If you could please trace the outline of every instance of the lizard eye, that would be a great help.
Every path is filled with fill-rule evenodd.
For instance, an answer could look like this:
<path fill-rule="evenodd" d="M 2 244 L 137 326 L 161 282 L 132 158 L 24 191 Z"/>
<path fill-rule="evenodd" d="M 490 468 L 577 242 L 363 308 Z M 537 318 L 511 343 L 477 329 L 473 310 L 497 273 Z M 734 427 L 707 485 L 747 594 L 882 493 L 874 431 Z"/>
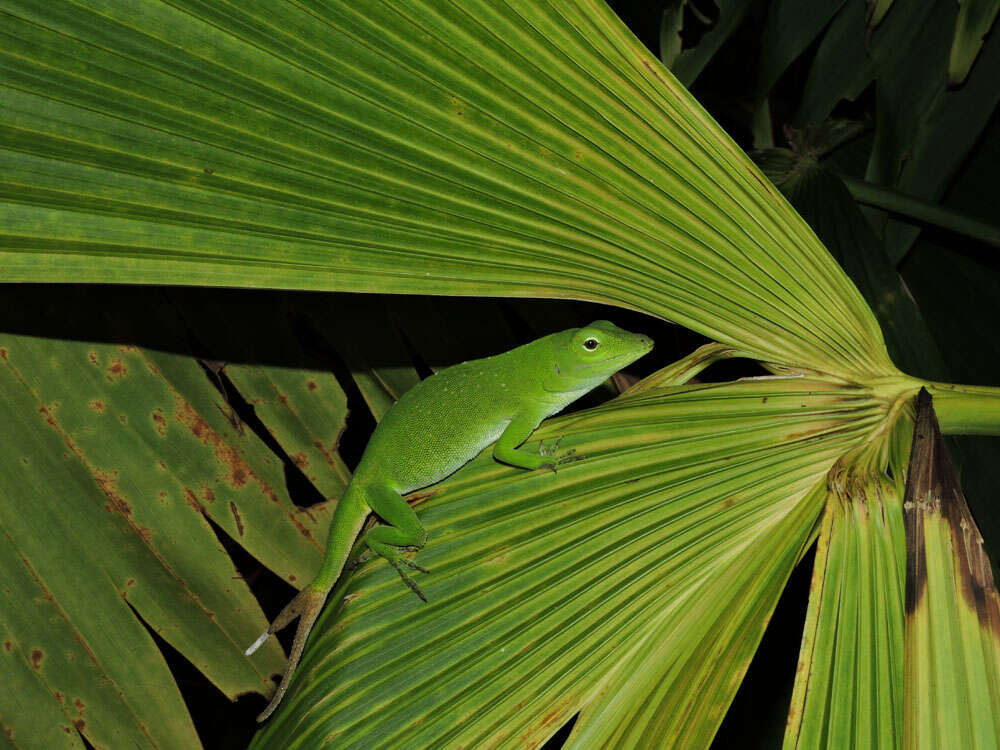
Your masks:
<path fill-rule="evenodd" d="M 598 347 L 599 343 L 595 338 L 588 338 L 583 342 L 583 346 L 588 350 L 593 351 Z"/>

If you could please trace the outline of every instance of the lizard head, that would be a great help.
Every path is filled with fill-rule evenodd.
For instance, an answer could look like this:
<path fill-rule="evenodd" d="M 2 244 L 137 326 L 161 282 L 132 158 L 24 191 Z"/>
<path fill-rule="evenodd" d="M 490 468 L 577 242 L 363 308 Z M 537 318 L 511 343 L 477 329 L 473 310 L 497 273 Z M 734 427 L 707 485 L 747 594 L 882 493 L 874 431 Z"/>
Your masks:
<path fill-rule="evenodd" d="M 552 371 L 547 375 L 546 390 L 557 392 L 588 390 L 598 385 L 619 370 L 648 353 L 653 347 L 653 340 L 647 336 L 626 331 L 607 321 L 600 320 L 578 329 L 570 329 L 557 336 Z"/>

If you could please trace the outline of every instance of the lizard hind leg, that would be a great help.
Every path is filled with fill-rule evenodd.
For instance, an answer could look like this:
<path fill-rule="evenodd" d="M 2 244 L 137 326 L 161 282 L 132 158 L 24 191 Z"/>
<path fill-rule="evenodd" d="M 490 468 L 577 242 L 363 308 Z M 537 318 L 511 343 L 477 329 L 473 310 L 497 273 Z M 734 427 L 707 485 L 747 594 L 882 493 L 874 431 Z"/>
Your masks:
<path fill-rule="evenodd" d="M 425 573 L 430 571 L 402 555 L 403 549 L 409 548 L 418 550 L 424 546 L 427 535 L 416 514 L 403 497 L 389 487 L 368 487 L 368 501 L 372 509 L 388 525 L 378 525 L 369 530 L 365 538 L 367 544 L 371 551 L 387 560 L 395 569 L 407 586 L 425 603 L 427 598 L 413 579 L 409 576 L 404 567 Z"/>
<path fill-rule="evenodd" d="M 257 718 L 257 722 L 263 722 L 271 715 L 281 701 L 289 685 L 292 676 L 300 659 L 310 632 L 323 607 L 328 591 L 307 586 L 299 592 L 279 614 L 264 633 L 246 653 L 251 653 L 272 634 L 282 629 L 297 617 L 300 617 L 290 654 L 282 676 L 281 682 L 268 705 Z"/>

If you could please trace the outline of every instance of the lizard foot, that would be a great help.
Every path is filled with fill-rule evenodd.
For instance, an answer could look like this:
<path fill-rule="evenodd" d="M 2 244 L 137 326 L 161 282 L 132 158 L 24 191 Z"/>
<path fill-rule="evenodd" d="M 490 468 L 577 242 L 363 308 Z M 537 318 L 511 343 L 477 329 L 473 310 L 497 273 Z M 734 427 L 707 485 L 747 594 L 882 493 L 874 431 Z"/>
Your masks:
<path fill-rule="evenodd" d="M 550 446 L 546 446 L 543 440 L 539 447 L 539 451 L 542 456 L 551 459 L 542 464 L 542 468 L 547 469 L 556 474 L 557 466 L 583 459 L 583 455 L 577 455 L 575 449 L 570 449 L 558 454 L 558 448 L 562 438 L 558 437 Z"/>
<path fill-rule="evenodd" d="M 367 562 L 372 558 L 372 552 L 370 548 L 364 550 L 356 559 L 350 562 L 345 565 L 345 571 L 350 572 L 355 570 L 362 565 Z"/>
<path fill-rule="evenodd" d="M 428 600 L 414 580 L 403 570 L 402 565 L 424 573 L 430 573 L 427 569 L 404 557 L 388 558 L 389 563 L 393 566 L 404 582 L 425 604 Z"/>

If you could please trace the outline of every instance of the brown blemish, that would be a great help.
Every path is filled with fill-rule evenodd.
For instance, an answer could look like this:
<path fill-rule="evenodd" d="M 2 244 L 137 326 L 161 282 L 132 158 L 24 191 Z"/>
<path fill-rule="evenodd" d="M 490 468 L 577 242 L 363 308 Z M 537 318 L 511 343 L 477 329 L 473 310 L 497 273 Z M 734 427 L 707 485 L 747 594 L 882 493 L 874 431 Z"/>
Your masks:
<path fill-rule="evenodd" d="M 175 399 L 174 419 L 189 429 L 193 435 L 205 444 L 213 447 L 217 460 L 229 469 L 229 484 L 238 489 L 253 481 L 272 502 L 280 504 L 281 500 L 272 488 L 260 479 L 242 459 L 236 450 L 224 443 L 221 438 L 193 408 L 187 401 L 177 395 Z M 288 511 L 287 515 L 301 535 L 319 548 L 311 532 L 296 516 L 295 511 Z"/>
<path fill-rule="evenodd" d="M 234 519 L 239 536 L 244 536 L 244 527 L 242 519 L 237 506 L 234 501 L 229 501 L 230 509 Z"/>
<path fill-rule="evenodd" d="M 127 424 L 127 418 L 125 414 L 120 414 L 119 417 L 119 421 L 123 424 Z"/>
<path fill-rule="evenodd" d="M 127 375 L 128 370 L 121 358 L 115 356 L 106 371 L 108 379 L 111 381 L 115 381 L 120 379 Z"/>
<path fill-rule="evenodd" d="M 293 574 L 289 574 L 291 575 L 288 575 L 287 579 L 290 583 L 294 583 L 297 579 L 297 577 Z"/>
<path fill-rule="evenodd" d="M 178 397 L 174 415 L 176 420 L 188 428 L 194 436 L 207 445 L 213 446 L 217 460 L 229 469 L 229 482 L 233 487 L 238 489 L 246 485 L 251 477 L 257 478 L 252 471 L 240 457 L 236 450 L 224 443 L 203 418 L 197 414 L 191 405 Z"/>
<path fill-rule="evenodd" d="M 762 404 L 766 404 L 768 402 L 769 398 L 770 397 L 765 396 L 763 397 L 762 398 Z"/>
<path fill-rule="evenodd" d="M 316 382 L 312 380 L 308 380 L 310 381 L 307 381 L 307 389 L 311 392 L 316 391 L 318 386 Z"/>
<path fill-rule="evenodd" d="M 167 422 L 162 410 L 163 409 L 157 408 L 152 413 L 152 419 L 155 425 L 154 428 L 159 435 L 164 436 L 166 435 L 166 430 Z"/>
<path fill-rule="evenodd" d="M 213 503 L 216 501 L 216 497 L 213 491 L 210 487 L 204 487 L 204 498 L 206 502 Z"/>
<path fill-rule="evenodd" d="M 60 704 L 64 703 L 64 694 L 57 690 L 54 690 L 54 695 Z"/>
<path fill-rule="evenodd" d="M 118 490 L 116 485 L 118 474 L 117 470 L 107 472 L 100 469 L 92 469 L 92 473 L 97 483 L 101 489 L 113 504 L 114 508 L 118 510 L 125 515 L 131 514 L 131 507 L 125 498 Z M 104 508 L 108 509 L 107 504 Z"/>
<path fill-rule="evenodd" d="M 131 578 L 127 580 L 126 585 L 128 587 L 135 585 L 136 582 L 134 578 Z"/>
<path fill-rule="evenodd" d="M 303 470 L 309 466 L 308 456 L 304 452 L 300 452 L 290 457 L 295 464 L 301 469 Z"/>
<path fill-rule="evenodd" d="M 79 732 L 83 732 L 86 726 L 86 722 L 82 719 L 76 719 L 72 721 L 74 725 Z"/>
<path fill-rule="evenodd" d="M 214 173 L 214 169 L 210 168 L 204 168 L 204 173 L 209 175 L 213 175 Z"/>
<path fill-rule="evenodd" d="M 967 607 L 975 613 L 983 630 L 992 632 L 994 637 L 1000 636 L 1000 597 L 995 584 L 989 559 L 983 547 L 983 540 L 969 509 L 941 434 L 930 394 L 923 387 L 916 398 L 916 421 L 908 469 L 904 506 L 907 545 L 906 612 L 908 618 L 920 607 L 928 585 L 925 534 L 924 520 L 938 515 L 947 525 L 953 565 L 959 583 L 958 592 Z"/>
<path fill-rule="evenodd" d="M 31 653 L 30 659 L 32 668 L 37 672 L 41 670 L 41 664 L 44 657 L 44 653 L 39 649 L 34 649 Z"/>
<path fill-rule="evenodd" d="M 10 652 L 12 649 L 12 644 L 10 640 L 4 642 L 4 647 L 7 652 Z"/>
<path fill-rule="evenodd" d="M 88 360 L 96 366 L 99 366 L 99 360 L 97 354 L 94 352 L 88 352 Z"/>
<path fill-rule="evenodd" d="M 785 440 L 791 441 L 807 437 L 823 431 L 826 427 L 815 427 L 807 430 L 785 434 Z"/>
<path fill-rule="evenodd" d="M 194 492 L 190 488 L 184 487 L 183 492 L 184 498 L 188 505 L 200 513 L 204 511 Z"/>
<path fill-rule="evenodd" d="M 9 361 L 9 354 L 7 349 L 3 347 L 0 347 L 0 358 L 1 358 L 6 361 Z"/>
<path fill-rule="evenodd" d="M 38 410 L 43 416 L 48 424 L 54 428 L 58 429 L 58 424 L 47 407 L 43 405 L 44 406 L 39 406 Z"/>
<path fill-rule="evenodd" d="M 85 708 L 85 704 L 83 702 L 79 697 L 73 700 L 73 704 L 77 709 L 81 714 Z"/>
<path fill-rule="evenodd" d="M 100 400 L 93 400 L 88 403 L 90 409 L 102 415 L 106 410 L 106 405 Z"/>

